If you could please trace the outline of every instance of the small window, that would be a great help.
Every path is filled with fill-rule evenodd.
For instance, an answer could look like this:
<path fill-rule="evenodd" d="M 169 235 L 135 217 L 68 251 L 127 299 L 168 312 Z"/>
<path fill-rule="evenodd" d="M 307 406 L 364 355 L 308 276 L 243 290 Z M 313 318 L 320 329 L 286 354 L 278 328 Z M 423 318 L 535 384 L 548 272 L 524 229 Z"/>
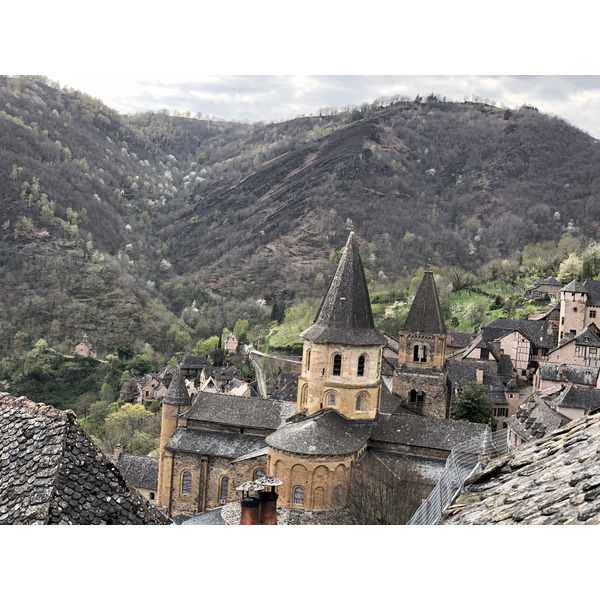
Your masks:
<path fill-rule="evenodd" d="M 307 351 L 306 360 L 306 371 L 308 372 L 310 369 L 311 349 L 308 349 Z"/>
<path fill-rule="evenodd" d="M 420 362 L 426 362 L 427 360 L 427 346 L 423 345 L 421 348 L 421 353 Z"/>
<path fill-rule="evenodd" d="M 297 505 L 304 505 L 304 492 L 303 488 L 298 486 L 294 488 L 294 504 Z"/>
<path fill-rule="evenodd" d="M 155 500 L 155 492 L 149 492 L 149 498 L 151 501 Z"/>
<path fill-rule="evenodd" d="M 341 367 L 342 359 L 341 355 L 337 354 L 335 356 L 334 354 L 333 365 L 333 375 L 336 376 L 340 376 L 341 374 Z"/>
<path fill-rule="evenodd" d="M 361 355 L 358 360 L 357 372 L 357 376 L 361 377 L 364 376 L 365 370 L 365 356 Z"/>
<path fill-rule="evenodd" d="M 355 410 L 358 412 L 363 410 L 363 397 L 362 395 L 358 395 L 356 399 L 356 406 Z"/>
<path fill-rule="evenodd" d="M 417 403 L 423 403 L 425 400 L 425 394 L 423 391 L 419 391 L 416 395 L 416 399 Z"/>
<path fill-rule="evenodd" d="M 220 501 L 221 503 L 225 503 L 227 502 L 228 494 L 228 486 L 229 480 L 228 476 L 223 476 L 220 483 L 220 495 L 219 493 Z"/>
<path fill-rule="evenodd" d="M 574 311 L 575 313 L 579 310 L 578 309 L 577 307 L 573 307 L 572 311 L 573 309 L 573 313 Z"/>
<path fill-rule="evenodd" d="M 480 351 L 480 358 L 485 360 L 489 359 L 489 349 L 485 348 L 481 348 Z"/>
<path fill-rule="evenodd" d="M 340 503 L 341 492 L 341 488 L 340 486 L 336 486 L 333 490 L 332 497 L 332 503 L 335 505 L 339 505 Z"/>
<path fill-rule="evenodd" d="M 413 351 L 413 362 L 419 362 L 419 346 L 417 345 L 415 345 Z"/>
<path fill-rule="evenodd" d="M 413 388 L 410 392 L 409 397 L 409 401 L 412 403 L 416 402 L 417 398 L 417 391 L 414 389 Z"/>
<path fill-rule="evenodd" d="M 255 480 L 265 476 L 264 472 L 262 470 L 258 469 L 258 471 L 257 469 L 254 475 L 254 478 Z"/>
<path fill-rule="evenodd" d="M 336 398 L 335 394 L 329 394 L 328 399 L 329 397 L 329 406 L 335 406 L 336 404 Z"/>
<path fill-rule="evenodd" d="M 190 471 L 183 471 L 181 479 L 181 495 L 191 495 L 192 491 L 192 475 Z"/>

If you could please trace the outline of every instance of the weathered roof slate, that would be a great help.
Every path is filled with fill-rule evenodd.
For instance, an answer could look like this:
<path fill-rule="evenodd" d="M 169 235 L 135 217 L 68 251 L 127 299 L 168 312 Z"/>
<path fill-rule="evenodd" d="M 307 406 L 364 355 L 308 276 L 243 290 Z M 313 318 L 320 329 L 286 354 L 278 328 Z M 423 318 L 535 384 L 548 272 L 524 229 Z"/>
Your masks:
<path fill-rule="evenodd" d="M 311 455 L 340 455 L 353 453 L 364 447 L 370 437 L 375 422 L 355 421 L 348 420 L 333 410 L 326 410 L 303 420 L 283 426 L 266 438 L 267 444 L 271 447 L 298 454 Z"/>
<path fill-rule="evenodd" d="M 575 365 L 566 365 L 562 364 L 540 362 L 537 371 L 539 378 L 546 381 L 568 382 L 580 385 L 595 386 L 597 382 L 600 371 L 600 367 L 594 367 Z"/>
<path fill-rule="evenodd" d="M 95 445 L 79 425 L 74 414 L 69 411 L 64 412 L 50 406 L 35 403 L 25 398 L 16 398 L 0 392 L 0 524 L 163 524 L 170 521 L 128 484 L 119 470 Z"/>
<path fill-rule="evenodd" d="M 556 404 L 561 407 L 568 408 L 573 408 L 583 410 L 587 413 L 600 407 L 600 389 L 591 388 L 581 388 L 570 386 L 570 389 L 561 397 L 557 400 Z"/>
<path fill-rule="evenodd" d="M 485 435 L 488 429 L 487 425 L 464 421 L 444 420 L 421 416 L 414 416 L 406 414 L 396 415 L 386 415 L 380 414 L 377 419 L 377 424 L 371 439 L 376 442 L 384 442 L 449 451 L 458 444 Z"/>
<path fill-rule="evenodd" d="M 240 427 L 251 427 L 259 429 L 274 430 L 281 426 L 287 418 L 295 414 L 295 405 L 290 403 L 277 400 L 248 397 L 240 397 L 229 394 L 224 394 L 205 392 L 200 392 L 192 405 L 182 416 L 190 420 L 215 423 Z"/>
<path fill-rule="evenodd" d="M 186 386 L 185 379 L 180 369 L 177 369 L 170 384 L 167 392 L 163 399 L 163 404 L 179 406 L 187 406 L 191 403 L 189 394 Z"/>
<path fill-rule="evenodd" d="M 158 488 L 159 459 L 151 457 L 121 454 L 115 463 L 125 478 L 128 483 L 136 488 L 142 488 L 156 491 Z"/>
<path fill-rule="evenodd" d="M 549 349 L 554 348 L 554 334 L 547 321 L 534 321 L 526 319 L 519 319 L 521 320 L 499 318 L 485 325 L 482 329 L 482 336 L 488 343 L 494 340 L 499 339 L 515 331 L 517 331 L 527 338 L 536 347 Z"/>
<path fill-rule="evenodd" d="M 192 428 L 178 428 L 166 445 L 166 449 L 182 452 L 211 456 L 216 456 L 234 459 L 259 450 L 266 447 L 265 437 L 260 436 Z"/>
<path fill-rule="evenodd" d="M 375 329 L 372 314 L 368 290 L 363 267 L 354 233 L 351 232 L 334 276 L 313 325 L 302 333 L 301 337 L 309 341 L 322 344 L 329 343 L 352 345 L 385 345 L 385 338 Z"/>
<path fill-rule="evenodd" d="M 575 420 L 534 443 L 521 446 L 509 454 L 490 463 L 485 470 L 468 481 L 465 490 L 445 512 L 439 524 L 446 525 L 475 524 L 571 525 L 600 523 L 600 464 L 597 457 L 600 452 L 600 414 Z"/>
<path fill-rule="evenodd" d="M 403 332 L 412 333 L 419 333 L 423 335 L 446 335 L 446 328 L 442 310 L 439 301 L 433 273 L 429 268 L 425 272 L 422 280 L 414 299 L 402 330 Z"/>

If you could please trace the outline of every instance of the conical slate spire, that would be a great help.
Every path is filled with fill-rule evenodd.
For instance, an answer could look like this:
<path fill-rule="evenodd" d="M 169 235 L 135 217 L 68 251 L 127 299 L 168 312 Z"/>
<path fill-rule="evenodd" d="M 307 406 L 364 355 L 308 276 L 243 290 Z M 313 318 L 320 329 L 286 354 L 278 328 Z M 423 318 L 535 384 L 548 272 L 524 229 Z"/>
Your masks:
<path fill-rule="evenodd" d="M 327 294 L 322 303 L 313 325 L 301 334 L 304 339 L 317 343 L 332 343 L 352 345 L 384 345 L 384 340 L 380 333 L 375 330 L 373 320 L 369 296 L 363 267 L 355 237 L 353 232 L 351 232 L 336 272 L 332 280 Z"/>
<path fill-rule="evenodd" d="M 188 406 L 191 404 L 185 381 L 180 369 L 178 368 L 169 386 L 167 393 L 164 397 L 163 404 L 183 406 Z"/>
<path fill-rule="evenodd" d="M 425 335 L 446 335 L 446 329 L 434 279 L 431 269 L 428 267 L 414 299 L 402 331 L 408 333 L 419 333 Z"/>

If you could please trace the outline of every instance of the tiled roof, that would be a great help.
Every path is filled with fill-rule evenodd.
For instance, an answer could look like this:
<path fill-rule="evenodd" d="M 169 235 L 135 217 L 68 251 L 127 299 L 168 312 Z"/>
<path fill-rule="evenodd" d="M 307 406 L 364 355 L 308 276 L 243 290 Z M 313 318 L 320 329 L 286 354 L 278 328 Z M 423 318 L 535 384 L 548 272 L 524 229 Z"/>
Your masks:
<path fill-rule="evenodd" d="M 499 339 L 515 331 L 517 331 L 527 338 L 536 347 L 549 349 L 554 348 L 554 335 L 549 326 L 547 321 L 533 321 L 526 319 L 516 320 L 499 318 L 485 325 L 482 329 L 482 333 L 483 337 L 488 343 L 496 339 Z"/>
<path fill-rule="evenodd" d="M 285 425 L 265 439 L 270 447 L 298 454 L 311 455 L 338 455 L 347 454 L 358 451 L 365 446 L 373 429 L 374 421 L 365 422 L 347 420 L 333 410 L 326 410 L 300 421 Z"/>
<path fill-rule="evenodd" d="M 404 414 L 400 415 L 385 415 L 379 414 L 377 424 L 371 439 L 376 441 L 449 451 L 456 445 L 466 441 L 481 437 L 487 433 L 488 425 L 461 421 L 436 419 L 428 417 Z"/>
<path fill-rule="evenodd" d="M 177 370 L 171 382 L 167 392 L 163 399 L 163 404 L 181 406 L 189 406 L 191 402 L 187 389 L 184 376 L 179 368 Z"/>
<path fill-rule="evenodd" d="M 259 429 L 274 430 L 281 426 L 287 418 L 295 414 L 295 405 L 290 403 L 277 400 L 248 397 L 240 397 L 229 394 L 224 394 L 205 392 L 200 392 L 192 405 L 182 416 L 190 420 L 209 422 L 238 427 L 251 427 Z"/>
<path fill-rule="evenodd" d="M 302 333 L 301 337 L 309 341 L 322 344 L 329 343 L 352 345 L 385 345 L 385 340 L 374 326 L 368 290 L 363 267 L 354 233 L 351 232 L 335 274 L 313 325 Z"/>
<path fill-rule="evenodd" d="M 595 386 L 597 382 L 600 371 L 599 367 L 582 366 L 540 362 L 537 371 L 539 378 L 546 381 L 567 382 L 580 385 Z"/>
<path fill-rule="evenodd" d="M 466 361 L 448 361 L 446 365 L 447 374 L 453 388 L 462 388 L 472 382 L 477 381 L 477 369 L 483 370 L 483 384 L 486 388 L 486 393 L 488 400 L 494 404 L 507 404 L 505 393 L 505 386 L 502 380 L 488 364 Z"/>
<path fill-rule="evenodd" d="M 593 324 L 587 327 L 577 335 L 574 339 L 576 345 L 581 346 L 600 348 L 600 336 L 598 335 L 596 326 Z"/>
<path fill-rule="evenodd" d="M 586 304 L 589 306 L 600 306 L 600 281 L 589 280 L 584 282 L 584 287 L 588 295 Z"/>
<path fill-rule="evenodd" d="M 419 333 L 423 335 L 446 335 L 446 328 L 438 296 L 434 278 L 432 271 L 428 269 L 425 273 L 414 299 L 402 330 L 403 332 L 412 333 Z"/>
<path fill-rule="evenodd" d="M 448 345 L 455 348 L 465 348 L 469 346 L 474 339 L 474 335 L 470 333 L 456 332 L 450 332 L 450 341 Z"/>
<path fill-rule="evenodd" d="M 186 356 L 183 361 L 180 367 L 184 369 L 197 368 L 201 368 L 205 366 L 210 364 L 209 360 L 205 357 L 191 356 Z"/>
<path fill-rule="evenodd" d="M 581 418 L 572 422 L 539 440 L 519 447 L 511 453 L 490 463 L 485 470 L 468 481 L 465 490 L 445 512 L 440 524 L 444 525 L 477 524 L 507 524 L 540 525 L 563 524 L 568 525 L 600 523 L 600 465 L 598 461 L 600 450 L 600 414 Z"/>
<path fill-rule="evenodd" d="M 79 425 L 74 414 L 69 411 L 64 412 L 43 404 L 37 404 L 25 398 L 16 398 L 0 392 L 0 524 L 164 524 L 170 521 L 128 484 L 119 470 L 95 445 Z"/>
<path fill-rule="evenodd" d="M 125 478 L 128 483 L 136 488 L 142 488 L 152 490 L 157 490 L 158 484 L 159 459 L 151 457 L 121 454 L 115 463 Z"/>
<path fill-rule="evenodd" d="M 556 405 L 565 408 L 572 408 L 584 410 L 587 413 L 600 407 L 600 389 L 590 388 L 578 388 L 570 385 L 568 391 L 556 401 Z"/>
<path fill-rule="evenodd" d="M 234 459 L 266 447 L 265 437 L 260 436 L 192 428 L 178 428 L 166 444 L 167 449 L 183 452 Z"/>
<path fill-rule="evenodd" d="M 576 280 L 572 280 L 569 284 L 560 289 L 561 292 L 584 293 L 586 293 L 586 289 L 581 283 Z"/>
<path fill-rule="evenodd" d="M 513 415 L 506 420 L 507 426 L 523 440 L 528 441 L 537 437 L 542 437 L 567 423 L 572 419 L 560 414 L 554 410 L 546 403 L 545 399 L 553 395 L 552 390 L 544 390 L 533 395 L 528 402 L 522 404 L 514 415 Z"/>

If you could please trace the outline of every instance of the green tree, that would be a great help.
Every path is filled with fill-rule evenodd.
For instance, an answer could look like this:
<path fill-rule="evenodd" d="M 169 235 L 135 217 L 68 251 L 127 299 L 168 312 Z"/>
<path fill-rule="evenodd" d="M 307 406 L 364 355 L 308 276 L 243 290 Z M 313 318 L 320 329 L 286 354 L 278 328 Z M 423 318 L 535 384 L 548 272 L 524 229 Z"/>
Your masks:
<path fill-rule="evenodd" d="M 485 385 L 478 382 L 471 382 L 457 393 L 456 401 L 452 409 L 451 417 L 455 420 L 465 420 L 477 423 L 483 423 L 495 426 L 495 420 L 493 416 L 493 405 L 487 398 Z"/>

